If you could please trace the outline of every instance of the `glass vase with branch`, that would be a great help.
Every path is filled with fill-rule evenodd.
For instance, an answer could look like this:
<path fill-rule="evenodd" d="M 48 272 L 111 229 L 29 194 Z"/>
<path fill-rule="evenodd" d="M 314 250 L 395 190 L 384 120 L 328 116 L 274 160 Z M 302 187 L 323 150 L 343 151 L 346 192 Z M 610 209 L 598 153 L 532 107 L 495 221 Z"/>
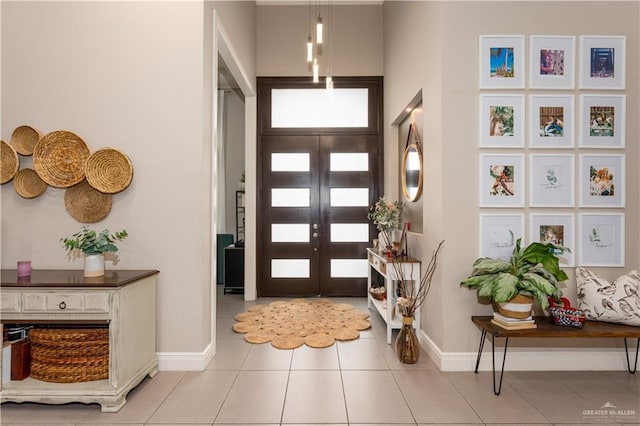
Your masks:
<path fill-rule="evenodd" d="M 394 274 L 398 279 L 398 286 L 399 296 L 397 300 L 397 308 L 403 318 L 401 328 L 395 343 L 395 348 L 401 362 L 406 363 L 413 363 L 417 362 L 420 352 L 420 346 L 415 331 L 413 323 L 417 312 L 426 300 L 431 288 L 433 277 L 437 267 L 438 257 L 443 247 L 444 241 L 441 241 L 433 252 L 425 271 L 422 276 L 417 279 L 413 277 L 414 270 L 412 262 L 409 262 L 409 266 L 405 269 L 406 262 L 396 261 L 390 263 L 393 269 Z"/>

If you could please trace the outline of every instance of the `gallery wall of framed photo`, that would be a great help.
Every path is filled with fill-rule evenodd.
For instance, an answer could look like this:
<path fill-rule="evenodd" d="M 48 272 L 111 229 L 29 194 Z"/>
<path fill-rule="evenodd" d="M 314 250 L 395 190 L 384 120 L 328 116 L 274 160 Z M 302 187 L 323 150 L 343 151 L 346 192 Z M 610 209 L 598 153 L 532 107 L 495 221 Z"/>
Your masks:
<path fill-rule="evenodd" d="M 626 37 L 622 36 L 568 35 L 480 35 L 479 40 L 479 192 L 479 257 L 509 258 L 518 237 L 525 244 L 536 241 L 549 241 L 572 249 L 560 256 L 562 266 L 624 267 L 625 263 L 625 150 L 626 103 L 625 82 Z"/>

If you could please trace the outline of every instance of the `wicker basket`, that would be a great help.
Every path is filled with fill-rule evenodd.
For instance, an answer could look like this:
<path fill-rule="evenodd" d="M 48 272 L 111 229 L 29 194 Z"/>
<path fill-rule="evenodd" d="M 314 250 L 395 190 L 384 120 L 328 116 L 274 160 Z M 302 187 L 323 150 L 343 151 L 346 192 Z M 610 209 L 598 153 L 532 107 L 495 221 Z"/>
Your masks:
<path fill-rule="evenodd" d="M 109 371 L 109 328 L 35 328 L 28 333 L 32 343 L 32 354 L 31 377 L 47 382 L 62 383 L 82 382 L 107 379 Z"/>
<path fill-rule="evenodd" d="M 372 291 L 376 288 L 372 287 L 369 291 L 369 292 L 374 299 L 381 301 L 385 299 L 386 299 L 387 295 L 386 290 L 384 292 Z"/>
<path fill-rule="evenodd" d="M 17 193 L 22 197 L 28 199 L 35 198 L 43 194 L 47 190 L 48 186 L 37 174 L 33 169 L 27 168 L 22 168 L 15 176 L 13 182 L 14 187 Z"/>
<path fill-rule="evenodd" d="M 86 143 L 77 135 L 71 132 L 65 131 L 55 131 L 47 134 L 38 141 L 33 150 L 33 165 L 35 170 L 42 179 L 51 186 L 62 188 L 68 188 L 80 182 L 85 179 L 85 166 L 90 153 Z"/>
<path fill-rule="evenodd" d="M 85 169 L 86 179 L 91 186 L 101 192 L 112 194 L 120 192 L 127 188 L 131 183 L 133 175 L 133 167 L 131 162 L 127 155 L 120 151 L 113 148 L 103 148 L 90 155 L 87 161 Z"/>
<path fill-rule="evenodd" d="M 17 153 L 13 147 L 4 141 L 0 140 L 0 151 L 1 149 L 0 158 L 1 162 L 0 167 L 0 184 L 4 184 L 12 180 L 18 171 L 20 163 L 19 162 L 19 158 Z"/>
<path fill-rule="evenodd" d="M 29 156 L 33 154 L 34 147 L 42 136 L 39 130 L 27 125 L 23 125 L 16 128 L 13 132 L 11 138 L 11 143 L 18 153 L 25 156 Z"/>

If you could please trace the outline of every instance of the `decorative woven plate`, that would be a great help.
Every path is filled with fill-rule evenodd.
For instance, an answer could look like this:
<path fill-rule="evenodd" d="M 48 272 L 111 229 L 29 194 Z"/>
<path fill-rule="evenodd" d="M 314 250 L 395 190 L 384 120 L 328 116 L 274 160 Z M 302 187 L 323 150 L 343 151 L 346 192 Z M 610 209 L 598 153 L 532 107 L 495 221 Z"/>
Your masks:
<path fill-rule="evenodd" d="M 16 128 L 13 132 L 11 138 L 11 144 L 19 154 L 26 156 L 32 155 L 34 148 L 41 136 L 40 132 L 36 129 L 27 125 L 23 125 Z"/>
<path fill-rule="evenodd" d="M 18 171 L 13 181 L 14 188 L 21 197 L 28 199 L 35 198 L 43 194 L 46 190 L 48 186 L 37 174 L 33 169 L 25 168 Z"/>
<path fill-rule="evenodd" d="M 19 168 L 19 159 L 17 153 L 13 147 L 4 141 L 0 140 L 1 149 L 0 154 L 0 184 L 4 184 L 8 182 L 13 179 L 17 172 Z"/>
<path fill-rule="evenodd" d="M 108 215 L 112 206 L 112 195 L 103 193 L 94 189 L 84 179 L 82 182 L 66 190 L 64 198 L 67 212 L 75 219 L 82 223 L 95 223 L 100 221 Z"/>
<path fill-rule="evenodd" d="M 120 192 L 129 186 L 133 177 L 133 167 L 131 162 L 127 155 L 120 151 L 113 148 L 103 148 L 90 155 L 87 161 L 85 171 L 87 180 L 92 187 L 102 192 L 111 194 Z"/>
<path fill-rule="evenodd" d="M 64 188 L 70 187 L 82 181 L 85 177 L 85 166 L 90 154 L 89 150 L 85 142 L 78 136 L 72 132 L 64 131 L 55 131 L 47 134 L 40 139 L 33 149 L 33 159 L 34 169 L 43 180 L 48 184 L 55 187 Z"/>

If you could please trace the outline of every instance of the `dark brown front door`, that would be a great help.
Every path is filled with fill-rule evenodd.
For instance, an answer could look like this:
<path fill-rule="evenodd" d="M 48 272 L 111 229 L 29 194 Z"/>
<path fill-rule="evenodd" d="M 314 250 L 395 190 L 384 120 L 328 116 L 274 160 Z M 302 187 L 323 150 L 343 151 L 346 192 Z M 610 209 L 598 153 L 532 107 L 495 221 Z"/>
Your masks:
<path fill-rule="evenodd" d="M 376 122 L 365 129 L 276 129 L 266 126 L 262 119 L 258 141 L 258 167 L 259 171 L 258 194 L 258 292 L 260 296 L 307 296 L 311 295 L 366 296 L 366 279 L 367 275 L 366 250 L 375 234 L 375 229 L 367 219 L 368 208 L 378 197 L 378 188 L 382 181 L 381 136 Z M 265 99 L 259 96 L 259 116 L 264 117 Z M 265 93 L 265 88 L 259 84 L 259 93 Z"/>

